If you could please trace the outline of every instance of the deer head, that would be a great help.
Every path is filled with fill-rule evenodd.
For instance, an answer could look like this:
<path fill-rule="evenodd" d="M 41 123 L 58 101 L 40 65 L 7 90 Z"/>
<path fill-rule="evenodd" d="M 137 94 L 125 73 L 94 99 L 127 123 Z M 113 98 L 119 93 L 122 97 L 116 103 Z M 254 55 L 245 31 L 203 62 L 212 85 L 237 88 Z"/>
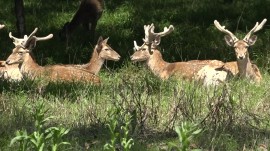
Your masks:
<path fill-rule="evenodd" d="M 153 55 L 154 47 L 150 46 L 150 49 L 148 45 L 144 43 L 142 46 L 138 46 L 135 40 L 134 42 L 134 48 L 135 52 L 134 53 L 131 57 L 131 60 L 135 62 L 138 61 L 145 61 L 147 60 Z"/>
<path fill-rule="evenodd" d="M 5 26 L 6 25 L 1 25 L 0 23 L 0 29 L 4 28 Z"/>
<path fill-rule="evenodd" d="M 153 55 L 153 54 L 157 47 L 160 43 L 161 39 L 161 37 L 165 36 L 171 33 L 174 29 L 173 25 L 170 25 L 169 28 L 165 27 L 163 32 L 155 33 L 154 30 L 154 25 L 153 23 L 150 25 L 144 25 L 145 36 L 144 40 L 143 38 L 144 43 L 142 46 L 138 46 L 136 41 L 134 41 L 134 49 L 135 51 L 131 58 L 132 61 L 144 61 L 154 56 Z"/>
<path fill-rule="evenodd" d="M 11 64 L 19 64 L 23 63 L 26 57 L 31 53 L 33 48 L 36 46 L 36 42 L 39 41 L 47 40 L 52 38 L 53 36 L 53 34 L 49 34 L 48 36 L 44 37 L 36 37 L 35 34 L 37 32 L 38 28 L 35 28 L 35 29 L 29 36 L 25 35 L 24 38 L 17 38 L 11 35 L 13 34 L 10 31 L 9 36 L 12 40 L 13 38 L 13 42 L 15 46 L 15 47 L 12 52 L 12 53 L 8 58 L 6 61 L 6 64 L 10 65 Z"/>
<path fill-rule="evenodd" d="M 233 33 L 226 29 L 225 30 L 225 26 L 221 26 L 219 22 L 216 20 L 215 19 L 214 24 L 218 30 L 219 29 L 222 32 L 226 34 L 224 38 L 226 42 L 229 46 L 234 47 L 237 59 L 240 60 L 241 60 L 245 59 L 249 57 L 248 50 L 249 46 L 250 46 L 254 45 L 257 39 L 257 36 L 255 35 L 251 35 L 253 34 L 261 29 L 262 29 L 263 25 L 266 23 L 267 19 L 264 19 L 259 25 L 258 21 L 255 25 L 244 38 L 243 40 L 239 40 Z"/>
<path fill-rule="evenodd" d="M 98 56 L 104 60 L 109 60 L 118 61 L 120 59 L 120 55 L 107 44 L 107 42 L 109 38 L 109 37 L 103 40 L 104 39 L 100 36 L 98 40 L 97 44 L 95 48 L 97 50 Z"/>

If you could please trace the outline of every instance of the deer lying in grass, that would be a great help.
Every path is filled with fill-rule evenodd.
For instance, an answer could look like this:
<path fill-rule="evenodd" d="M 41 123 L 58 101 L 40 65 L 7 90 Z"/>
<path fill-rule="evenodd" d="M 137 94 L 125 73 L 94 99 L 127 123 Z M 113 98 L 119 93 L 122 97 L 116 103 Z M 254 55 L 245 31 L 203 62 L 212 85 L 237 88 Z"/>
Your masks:
<path fill-rule="evenodd" d="M 190 80 L 194 79 L 197 80 L 203 80 L 204 85 L 216 85 L 225 80 L 227 76 L 227 71 L 222 71 L 215 70 L 222 67 L 223 63 L 219 61 L 216 61 L 201 63 L 199 61 L 191 62 L 179 62 L 169 63 L 163 60 L 162 56 L 160 52 L 157 47 L 160 43 L 161 37 L 162 37 L 172 32 L 175 29 L 172 25 L 168 28 L 165 27 L 163 32 L 158 33 L 154 33 L 154 25 L 144 26 L 145 34 L 145 38 L 143 39 L 144 43 L 142 46 L 138 46 L 135 40 L 134 43 L 134 47 L 135 51 L 131 58 L 132 61 L 145 61 L 152 72 L 159 77 L 164 80 L 165 80 L 172 76 Z"/>
<path fill-rule="evenodd" d="M 6 61 L 0 61 L 0 77 L 11 81 L 20 81 L 22 79 L 22 75 L 19 70 L 18 65 L 8 65 L 4 62 Z M 5 25 L 0 25 L 0 29 L 2 29 L 4 26 Z"/>
<path fill-rule="evenodd" d="M 228 46 L 234 47 L 234 48 L 237 60 L 236 62 L 231 62 L 231 66 L 226 67 L 230 70 L 231 70 L 233 65 L 234 69 L 236 65 L 238 70 L 237 74 L 239 77 L 246 78 L 250 79 L 255 82 L 259 84 L 262 79 L 262 77 L 260 71 L 256 65 L 251 63 L 249 56 L 248 48 L 253 45 L 254 45 L 257 39 L 257 35 L 251 35 L 262 29 L 267 20 L 265 18 L 259 25 L 258 21 L 255 25 L 244 38 L 243 40 L 239 40 L 233 33 L 226 29 L 225 30 L 225 26 L 221 26 L 219 22 L 215 19 L 214 23 L 217 29 L 226 34 L 224 38 Z"/>
<path fill-rule="evenodd" d="M 95 31 L 97 23 L 102 14 L 103 10 L 103 0 L 82 0 L 79 8 L 70 22 L 65 23 L 63 27 L 59 33 L 60 39 L 69 41 L 68 40 L 73 31 L 81 24 L 83 25 L 85 29 L 89 30 L 91 35 L 92 39 L 94 39 Z"/>
<path fill-rule="evenodd" d="M 65 65 L 68 66 L 72 66 L 81 68 L 85 69 L 94 74 L 97 75 L 101 68 L 104 63 L 105 59 L 106 60 L 118 61 L 120 59 L 120 55 L 107 44 L 107 42 L 109 38 L 106 38 L 104 41 L 102 37 L 99 37 L 98 41 L 94 49 L 91 57 L 89 63 L 82 65 Z"/>
<path fill-rule="evenodd" d="M 45 78 L 45 80 L 54 81 L 59 81 L 57 80 L 64 81 L 72 82 L 75 81 L 85 81 L 90 82 L 96 84 L 100 84 L 100 80 L 99 77 L 93 74 L 86 70 L 76 68 L 72 67 L 67 67 L 63 65 L 39 66 L 35 61 L 34 61 L 32 53 L 32 49 L 36 46 L 36 42 L 50 39 L 54 36 L 51 34 L 45 37 L 36 37 L 35 34 L 37 32 L 37 28 L 28 36 L 30 37 L 26 36 L 22 39 L 17 38 L 12 36 L 11 32 L 10 34 L 10 38 L 14 40 L 15 47 L 12 52 L 12 53 L 8 58 L 6 62 L 6 64 L 10 65 L 15 64 L 19 64 L 19 68 L 23 76 L 27 77 L 31 79 L 41 78 Z"/>

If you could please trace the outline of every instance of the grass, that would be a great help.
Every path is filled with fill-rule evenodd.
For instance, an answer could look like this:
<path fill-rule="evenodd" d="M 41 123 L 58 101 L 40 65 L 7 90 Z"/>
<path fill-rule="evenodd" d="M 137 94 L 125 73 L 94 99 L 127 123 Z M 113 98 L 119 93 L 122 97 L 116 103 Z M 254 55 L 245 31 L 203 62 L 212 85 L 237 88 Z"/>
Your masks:
<path fill-rule="evenodd" d="M 193 83 L 181 81 L 171 81 L 163 82 L 156 78 L 147 70 L 141 67 L 141 73 L 136 73 L 131 76 L 125 74 L 137 66 L 130 65 L 119 71 L 112 74 L 106 74 L 106 83 L 100 87 L 82 84 L 68 84 L 56 83 L 50 84 L 41 92 L 38 84 L 34 85 L 30 89 L 20 86 L 25 85 L 24 81 L 17 85 L 16 90 L 3 90 L 1 96 L 1 134 L 1 150 L 10 150 L 8 145 L 10 141 L 15 135 L 15 130 L 26 129 L 31 132 L 33 129 L 31 114 L 39 102 L 44 102 L 44 104 L 49 110 L 48 115 L 52 115 L 56 117 L 50 121 L 48 126 L 53 126 L 62 125 L 71 129 L 67 137 L 71 144 L 70 150 L 83 150 L 85 144 L 89 144 L 91 149 L 97 150 L 101 150 L 104 144 L 110 140 L 109 133 L 106 125 L 110 117 L 109 110 L 116 109 L 136 115 L 136 120 L 131 124 L 132 136 L 136 143 L 133 149 L 159 150 L 167 146 L 165 144 L 177 138 L 173 129 L 175 125 L 180 125 L 181 121 L 186 121 L 199 124 L 203 131 L 192 143 L 199 148 L 209 149 L 213 148 L 225 150 L 240 150 L 245 146 L 250 149 L 255 149 L 261 144 L 268 144 L 267 139 L 269 136 L 268 130 L 269 125 L 268 81 L 269 75 L 265 75 L 265 80 L 259 87 L 246 81 L 233 81 L 224 86 L 208 89 Z M 12 84 L 7 83 L 3 85 L 12 87 Z M 118 115 L 119 120 L 123 118 Z M 120 80 L 115 82 L 115 79 Z"/>
<path fill-rule="evenodd" d="M 95 86 L 83 83 L 51 83 L 44 85 L 42 80 L 33 81 L 26 79 L 18 83 L 13 83 L 0 79 L 0 151 L 16 150 L 17 146 L 9 146 L 10 142 L 15 136 L 15 131 L 26 129 L 29 134 L 35 131 L 33 113 L 41 101 L 48 110 L 45 116 L 56 116 L 45 124 L 45 128 L 61 126 L 71 129 L 65 137 L 71 144 L 70 146 L 62 146 L 61 150 L 103 150 L 106 143 L 110 142 L 111 136 L 107 125 L 111 122 L 111 110 L 120 112 L 114 120 L 118 122 L 115 133 L 124 133 L 121 127 L 126 126 L 131 134 L 127 137 L 135 140 L 131 150 L 168 150 L 170 142 L 180 145 L 175 126 L 179 126 L 184 122 L 196 125 L 203 131 L 191 140 L 190 148 L 222 150 L 256 150 L 265 145 L 269 150 L 269 110 L 270 106 L 269 99 L 269 55 L 267 50 L 270 46 L 268 24 L 258 35 L 259 39 L 251 51 L 251 57 L 259 66 L 262 71 L 264 80 L 260 85 L 252 84 L 245 80 L 234 79 L 226 84 L 215 88 L 206 88 L 197 83 L 172 79 L 168 81 L 161 81 L 156 77 L 142 64 L 132 64 L 128 58 L 132 54 L 133 40 L 137 40 L 140 45 L 143 34 L 143 24 L 155 23 L 157 31 L 168 25 L 173 24 L 176 30 L 169 36 L 162 39 L 161 46 L 164 59 L 168 61 L 198 59 L 219 59 L 225 61 L 234 60 L 233 50 L 227 47 L 223 40 L 223 35 L 213 27 L 213 20 L 217 19 L 233 31 L 237 31 L 240 37 L 258 21 L 267 16 L 266 11 L 257 8 L 269 9 L 268 1 L 252 2 L 239 1 L 224 5 L 222 0 L 214 2 L 209 5 L 209 0 L 197 1 L 179 1 L 173 0 L 165 1 L 121 1 L 109 0 L 105 3 L 106 9 L 97 26 L 97 36 L 110 37 L 109 43 L 122 57 L 120 62 L 107 61 L 100 74 L 102 86 Z M 61 0 L 56 3 L 52 0 L 44 1 L 25 0 L 27 33 L 31 32 L 35 27 L 39 27 L 38 36 L 43 36 L 53 33 L 54 39 L 38 43 L 34 52 L 38 63 L 42 65 L 60 63 L 85 63 L 89 61 L 94 44 L 88 41 L 89 37 L 81 27 L 76 30 L 69 46 L 60 40 L 57 35 L 62 25 L 72 17 L 77 8 L 79 1 Z M 3 60 L 9 55 L 13 47 L 11 40 L 7 36 L 10 31 L 16 34 L 15 19 L 14 15 L 6 15 L 12 12 L 13 2 L 0 1 L 0 6 L 6 6 L 0 10 L 0 23 L 4 23 L 8 27 L 0 31 L 0 56 Z M 126 125 L 124 113 L 132 115 L 132 120 Z M 243 11 L 241 3 L 245 5 L 247 11 Z M 117 145 L 121 144 L 121 138 L 117 138 Z"/>

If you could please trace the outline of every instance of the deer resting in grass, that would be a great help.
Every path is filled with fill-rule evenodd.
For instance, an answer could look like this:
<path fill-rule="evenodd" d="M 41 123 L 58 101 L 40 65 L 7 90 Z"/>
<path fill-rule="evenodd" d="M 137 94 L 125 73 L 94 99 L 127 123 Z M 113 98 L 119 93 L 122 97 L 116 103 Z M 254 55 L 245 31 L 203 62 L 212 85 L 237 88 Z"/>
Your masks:
<path fill-rule="evenodd" d="M 19 70 L 18 65 L 8 65 L 4 62 L 6 61 L 0 61 L 0 77 L 11 81 L 20 81 L 22 79 L 22 75 Z M 4 26 L 5 25 L 0 25 L 0 29 L 2 29 Z"/>
<path fill-rule="evenodd" d="M 171 25 L 169 28 L 165 27 L 163 32 L 158 33 L 154 33 L 154 24 L 150 25 L 144 26 L 145 34 L 144 42 L 142 46 L 137 45 L 136 41 L 134 41 L 134 47 L 135 51 L 131 58 L 132 61 L 146 61 L 147 65 L 153 73 L 162 79 L 165 80 L 173 76 L 179 78 L 191 80 L 193 79 L 198 80 L 203 80 L 204 85 L 216 85 L 225 80 L 227 76 L 227 71 L 218 71 L 217 69 L 222 67 L 223 63 L 220 61 L 208 61 L 203 63 L 198 61 L 199 62 L 177 62 L 171 63 L 164 61 L 160 52 L 157 47 L 160 43 L 161 37 L 167 35 L 173 31 L 174 27 Z"/>
<path fill-rule="evenodd" d="M 10 38 L 14 40 L 15 47 L 12 52 L 12 53 L 8 58 L 6 61 L 6 64 L 10 65 L 14 64 L 18 64 L 19 66 L 20 71 L 22 75 L 31 79 L 42 78 L 49 81 L 65 81 L 69 82 L 78 81 L 83 81 L 90 82 L 96 84 L 100 84 L 100 78 L 86 70 L 76 68 L 72 67 L 66 67 L 63 65 L 61 65 L 39 66 L 34 60 L 32 52 L 32 49 L 35 48 L 37 40 L 38 41 L 42 41 L 50 39 L 54 36 L 51 34 L 45 37 L 36 37 L 35 35 L 37 31 L 37 27 L 29 36 L 24 36 L 23 40 L 12 36 L 12 33 L 9 34 Z"/>
<path fill-rule="evenodd" d="M 247 78 L 259 84 L 262 79 L 262 77 L 259 69 L 256 65 L 251 63 L 249 56 L 248 48 L 253 45 L 254 45 L 257 39 L 257 35 L 251 35 L 260 30 L 261 30 L 265 23 L 266 23 L 267 19 L 264 19 L 259 25 L 258 21 L 255 25 L 242 40 L 240 40 L 231 32 L 229 30 L 225 29 L 225 26 L 221 26 L 219 22 L 215 19 L 214 24 L 215 25 L 217 29 L 226 34 L 224 38 L 228 46 L 234 47 L 234 48 L 237 60 L 236 62 L 231 62 L 231 66 L 227 67 L 230 71 L 232 66 L 237 66 L 238 70 L 237 76 L 244 78 Z"/>
<path fill-rule="evenodd" d="M 97 75 L 101 68 L 104 63 L 105 59 L 106 60 L 118 61 L 120 59 L 120 55 L 107 44 L 107 42 L 109 38 L 104 39 L 104 41 L 102 37 L 99 37 L 98 41 L 94 49 L 91 57 L 89 63 L 81 65 L 66 65 L 68 66 L 72 66 L 85 69 L 94 74 Z"/>
<path fill-rule="evenodd" d="M 79 8 L 70 22 L 66 22 L 63 27 L 59 33 L 59 35 L 60 39 L 69 41 L 68 40 L 73 31 L 81 24 L 83 25 L 85 29 L 89 30 L 91 35 L 91 38 L 94 39 L 96 26 L 98 21 L 102 14 L 103 10 L 103 0 L 82 0 Z"/>

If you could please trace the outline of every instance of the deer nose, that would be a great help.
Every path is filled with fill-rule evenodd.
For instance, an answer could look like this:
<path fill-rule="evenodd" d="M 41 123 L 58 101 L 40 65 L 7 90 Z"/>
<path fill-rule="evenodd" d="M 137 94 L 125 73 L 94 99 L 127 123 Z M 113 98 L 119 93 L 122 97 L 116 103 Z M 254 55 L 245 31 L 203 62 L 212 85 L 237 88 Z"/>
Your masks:
<path fill-rule="evenodd" d="M 10 60 L 8 60 L 7 59 L 6 64 L 9 64 L 10 62 Z"/>
<path fill-rule="evenodd" d="M 121 56 L 119 54 L 116 58 L 116 61 L 120 60 Z"/>
<path fill-rule="evenodd" d="M 239 56 L 240 61 L 241 60 L 245 58 L 243 56 Z"/>

